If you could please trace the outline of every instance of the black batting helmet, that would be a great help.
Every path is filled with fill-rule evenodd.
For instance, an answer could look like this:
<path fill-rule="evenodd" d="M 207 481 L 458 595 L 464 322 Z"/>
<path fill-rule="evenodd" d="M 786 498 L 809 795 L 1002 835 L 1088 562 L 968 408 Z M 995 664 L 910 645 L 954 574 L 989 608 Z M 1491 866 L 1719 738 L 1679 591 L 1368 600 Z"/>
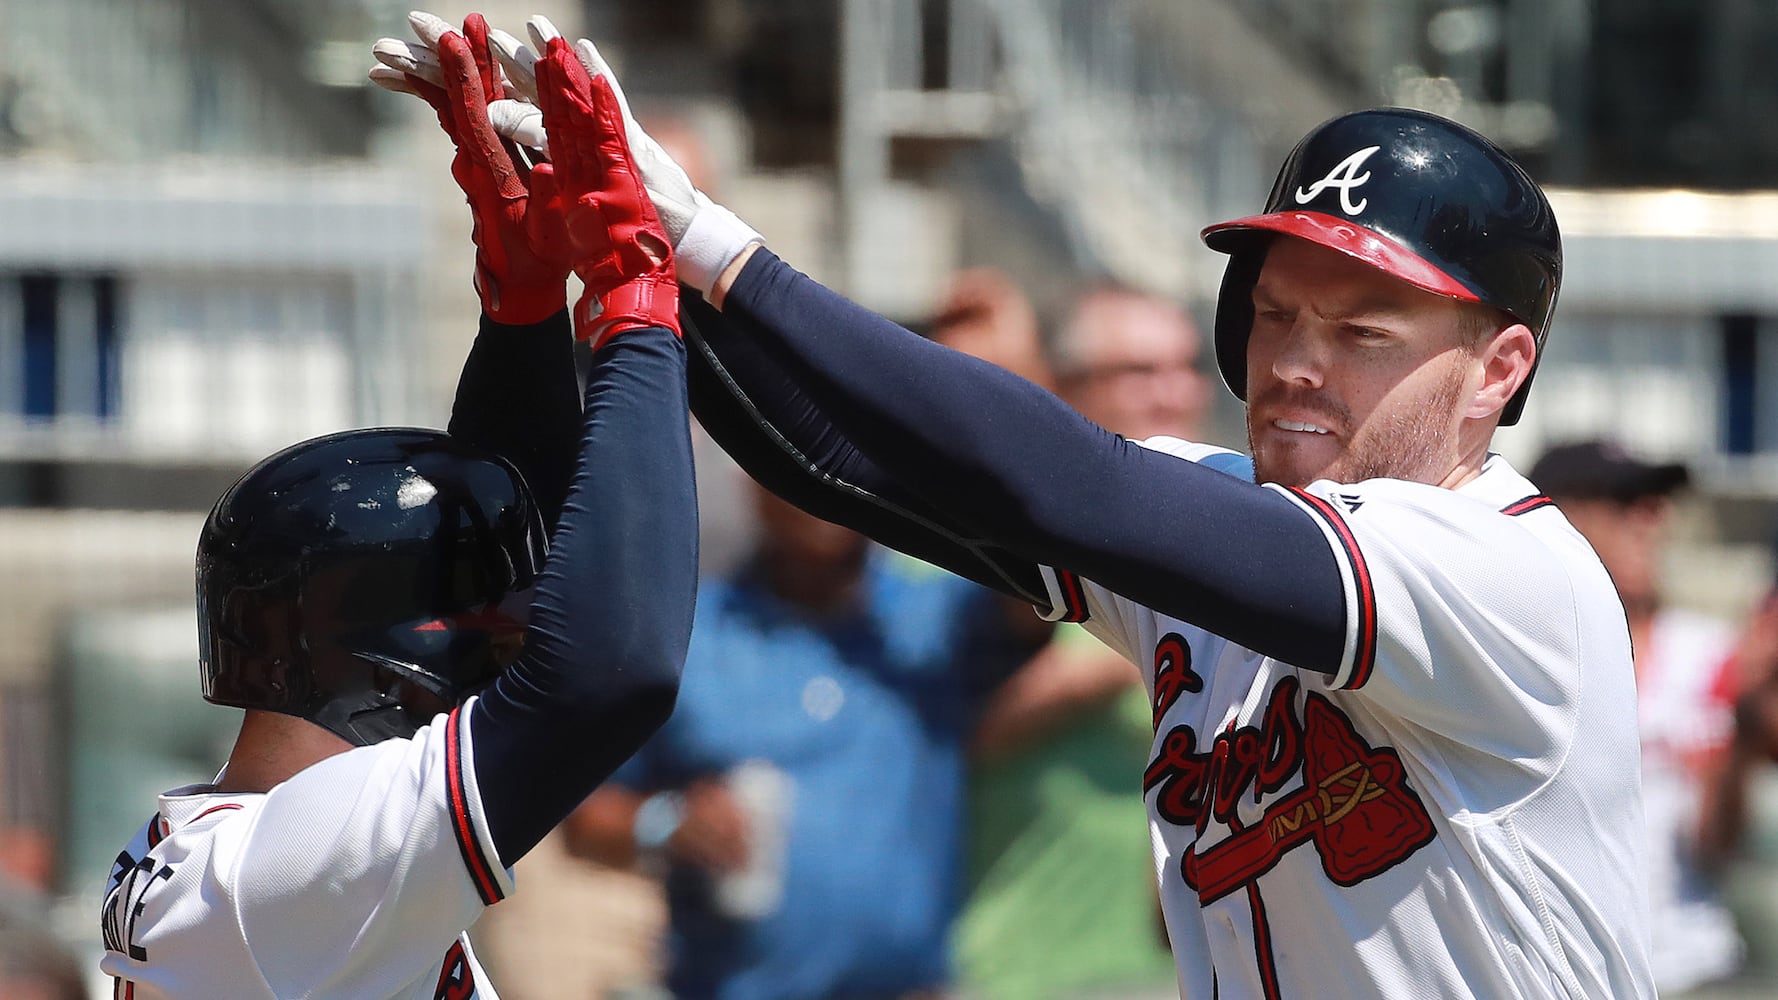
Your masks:
<path fill-rule="evenodd" d="M 1414 286 L 1455 299 L 1487 304 L 1513 316 L 1534 332 L 1540 361 L 1560 283 L 1562 249 L 1555 217 L 1540 187 L 1502 150 L 1473 130 L 1435 114 L 1389 107 L 1346 114 L 1317 126 L 1293 149 L 1277 177 L 1262 214 L 1209 226 L 1201 234 L 1208 247 L 1231 255 L 1222 281 L 1215 322 L 1215 345 L 1220 371 L 1238 398 L 1246 399 L 1245 353 L 1252 322 L 1251 291 L 1263 262 L 1267 234 L 1287 234 L 1345 253 Z M 1530 388 L 1529 376 L 1502 412 L 1501 425 L 1517 423 Z"/>
<path fill-rule="evenodd" d="M 517 654 L 546 544 L 539 511 L 519 472 L 501 457 L 433 430 L 370 429 L 331 434 L 300 443 L 262 460 L 222 495 L 200 533 L 196 575 L 203 694 L 212 703 L 279 712 L 314 721 L 358 746 L 407 735 L 490 682 Z"/>

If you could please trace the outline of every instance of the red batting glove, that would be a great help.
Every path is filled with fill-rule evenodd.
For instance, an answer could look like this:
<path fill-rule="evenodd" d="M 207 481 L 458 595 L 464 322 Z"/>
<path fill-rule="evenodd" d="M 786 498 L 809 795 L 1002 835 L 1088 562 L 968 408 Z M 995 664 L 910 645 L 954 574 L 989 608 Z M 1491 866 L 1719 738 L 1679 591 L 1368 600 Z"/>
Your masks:
<path fill-rule="evenodd" d="M 550 148 L 551 163 L 533 170 L 533 183 L 539 192 L 552 185 L 558 192 L 574 254 L 574 269 L 587 289 L 575 309 L 577 333 L 597 348 L 618 331 L 645 326 L 665 327 L 678 333 L 678 285 L 672 259 L 672 247 L 644 185 L 628 144 L 622 107 L 605 77 L 591 78 L 565 40 L 554 37 L 537 65 L 537 88 Z M 602 310 L 595 319 L 591 309 L 596 300 Z"/>
<path fill-rule="evenodd" d="M 502 96 L 488 43 L 486 21 L 480 13 L 469 14 L 462 34 L 447 32 L 439 38 L 437 53 L 448 85 L 444 90 L 410 75 L 415 91 L 432 105 L 456 148 L 451 173 L 467 196 L 473 219 L 472 237 L 477 247 L 475 285 L 487 316 L 511 326 L 538 323 L 566 306 L 566 279 L 574 260 L 559 207 L 550 198 L 533 196 L 524 168 L 494 130 L 487 113 L 488 101 Z"/>

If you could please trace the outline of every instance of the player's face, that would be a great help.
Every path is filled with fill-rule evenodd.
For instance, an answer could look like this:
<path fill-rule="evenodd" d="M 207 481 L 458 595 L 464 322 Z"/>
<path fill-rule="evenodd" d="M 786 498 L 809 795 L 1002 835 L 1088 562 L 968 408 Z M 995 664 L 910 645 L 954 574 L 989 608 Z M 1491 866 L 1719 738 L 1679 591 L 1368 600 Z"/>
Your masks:
<path fill-rule="evenodd" d="M 1457 467 L 1464 448 L 1459 439 L 1466 403 L 1482 382 L 1482 364 L 1465 331 L 1463 307 L 1453 300 L 1422 291 L 1341 253 L 1285 236 L 1273 242 L 1253 291 L 1254 319 L 1247 355 L 1248 432 L 1258 480 L 1300 486 L 1322 478 L 1349 484 L 1378 476 L 1439 484 Z"/>

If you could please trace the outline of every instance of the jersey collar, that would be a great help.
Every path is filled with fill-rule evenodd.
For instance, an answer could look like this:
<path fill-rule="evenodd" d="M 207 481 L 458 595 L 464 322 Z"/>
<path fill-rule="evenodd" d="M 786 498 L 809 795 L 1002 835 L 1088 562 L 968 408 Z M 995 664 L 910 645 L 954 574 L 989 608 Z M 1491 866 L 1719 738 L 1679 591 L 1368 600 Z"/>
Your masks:
<path fill-rule="evenodd" d="M 1476 499 L 1489 506 L 1500 509 L 1538 495 L 1542 492 L 1520 473 L 1499 453 L 1490 452 L 1486 456 L 1480 474 L 1474 479 L 1455 490 L 1459 494 Z"/>

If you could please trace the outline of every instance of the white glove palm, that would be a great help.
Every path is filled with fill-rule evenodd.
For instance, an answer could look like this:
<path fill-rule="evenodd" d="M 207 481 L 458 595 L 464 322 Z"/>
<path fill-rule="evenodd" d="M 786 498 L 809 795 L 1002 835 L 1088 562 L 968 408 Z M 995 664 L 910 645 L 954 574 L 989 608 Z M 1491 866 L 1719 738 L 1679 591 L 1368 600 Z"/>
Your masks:
<path fill-rule="evenodd" d="M 583 38 L 572 46 L 590 76 L 605 76 L 620 105 L 632 153 L 645 186 L 673 246 L 680 279 L 707 295 L 723 271 L 750 245 L 763 242 L 761 235 L 727 209 L 700 192 L 675 160 L 638 125 L 614 74 L 591 41 Z M 537 55 L 558 32 L 546 18 L 534 15 L 527 23 L 531 47 L 499 29 L 490 30 L 489 43 L 514 90 L 534 102 L 536 98 L 535 66 Z M 513 98 L 491 103 L 488 114 L 496 131 L 513 141 L 548 152 L 541 112 L 534 104 Z"/>

